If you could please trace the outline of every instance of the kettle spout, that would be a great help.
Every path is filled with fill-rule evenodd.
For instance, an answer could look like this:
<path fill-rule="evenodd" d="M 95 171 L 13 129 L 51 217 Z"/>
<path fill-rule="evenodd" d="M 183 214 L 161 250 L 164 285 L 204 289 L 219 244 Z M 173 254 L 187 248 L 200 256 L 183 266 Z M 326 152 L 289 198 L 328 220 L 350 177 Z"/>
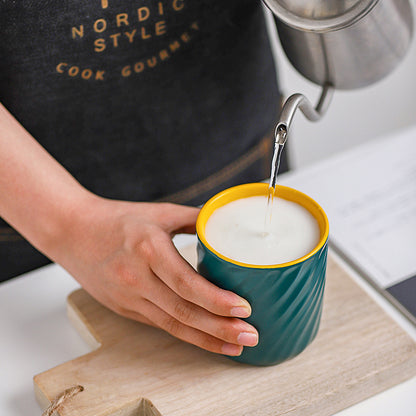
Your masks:
<path fill-rule="evenodd" d="M 324 84 L 321 95 L 317 104 L 314 108 L 313 104 L 303 94 L 297 93 L 290 96 L 285 102 L 282 109 L 279 121 L 275 130 L 275 140 L 277 144 L 284 145 L 292 122 L 298 107 L 308 120 L 312 121 L 316 121 L 320 120 L 327 110 L 334 92 L 334 88 L 329 84 Z M 285 134 L 281 134 L 284 130 Z"/>

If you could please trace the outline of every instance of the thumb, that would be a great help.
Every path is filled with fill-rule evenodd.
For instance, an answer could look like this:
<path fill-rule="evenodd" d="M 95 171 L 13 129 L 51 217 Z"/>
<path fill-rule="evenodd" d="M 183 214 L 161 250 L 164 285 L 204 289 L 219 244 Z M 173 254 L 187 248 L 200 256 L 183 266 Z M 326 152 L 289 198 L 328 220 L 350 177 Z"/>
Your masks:
<path fill-rule="evenodd" d="M 196 229 L 196 222 L 200 209 L 193 207 L 168 203 L 170 204 L 165 204 L 162 221 L 164 225 L 164 229 L 173 236 L 173 235 L 181 233 L 186 233 L 191 234 L 195 233 Z"/>

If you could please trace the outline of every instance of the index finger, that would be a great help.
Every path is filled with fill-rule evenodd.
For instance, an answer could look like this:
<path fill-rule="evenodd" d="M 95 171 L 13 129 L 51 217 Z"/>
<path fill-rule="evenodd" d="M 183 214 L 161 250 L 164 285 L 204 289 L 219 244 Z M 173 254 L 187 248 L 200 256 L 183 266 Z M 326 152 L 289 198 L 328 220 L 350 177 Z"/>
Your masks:
<path fill-rule="evenodd" d="M 197 273 L 189 263 L 180 255 L 169 236 L 167 235 L 157 237 L 157 250 L 153 251 L 160 254 L 150 259 L 150 267 L 155 275 L 159 277 L 165 284 L 181 297 L 217 315 L 244 318 L 250 316 L 251 312 L 250 304 L 246 300 L 234 293 L 230 291 L 222 289 L 213 284 Z"/>

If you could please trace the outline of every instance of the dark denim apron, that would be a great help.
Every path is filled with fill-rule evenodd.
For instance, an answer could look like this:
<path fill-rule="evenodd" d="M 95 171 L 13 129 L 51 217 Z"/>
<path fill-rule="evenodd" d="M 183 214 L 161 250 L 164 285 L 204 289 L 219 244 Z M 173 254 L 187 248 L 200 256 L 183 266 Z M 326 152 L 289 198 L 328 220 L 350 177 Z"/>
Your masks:
<path fill-rule="evenodd" d="M 238 184 L 263 180 L 270 175 L 271 152 L 273 140 L 270 134 L 264 138 L 251 149 L 235 161 L 212 175 L 182 190 L 160 198 L 156 202 L 170 202 L 188 205 L 200 205 L 221 190 Z M 50 263 L 51 261 L 31 245 L 16 231 L 0 218 L 0 281 L 6 280 Z M 288 167 L 286 152 L 282 154 L 281 172 L 287 171 Z"/>
<path fill-rule="evenodd" d="M 132 0 L 103 1 L 49 0 L 2 0 L 0 7 L 0 100 L 33 136 L 86 188 L 103 197 L 134 201 L 170 201 L 182 204 L 199 205 L 221 189 L 240 183 L 262 180 L 268 176 L 272 139 L 270 134 L 279 112 L 279 95 L 274 64 L 260 0 L 178 0 L 138 1 Z M 48 259 L 36 251 L 5 223 L 0 222 L 0 281 L 48 263 Z"/>

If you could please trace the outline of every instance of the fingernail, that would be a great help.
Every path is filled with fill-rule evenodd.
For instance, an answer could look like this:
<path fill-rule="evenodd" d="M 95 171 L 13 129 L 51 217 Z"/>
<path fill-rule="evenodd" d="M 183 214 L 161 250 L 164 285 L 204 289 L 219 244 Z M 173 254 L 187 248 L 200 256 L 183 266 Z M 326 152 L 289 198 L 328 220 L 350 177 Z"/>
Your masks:
<path fill-rule="evenodd" d="M 238 307 L 233 307 L 230 312 L 231 314 L 231 316 L 242 318 L 246 318 L 250 316 L 251 314 L 251 310 L 250 306 L 240 306 Z"/>
<path fill-rule="evenodd" d="M 238 356 L 241 355 L 243 348 L 242 346 L 233 344 L 225 343 L 222 347 L 222 353 L 226 355 L 234 356 Z"/>
<path fill-rule="evenodd" d="M 258 335 L 255 333 L 254 333 L 243 332 L 239 334 L 237 340 L 240 345 L 249 346 L 254 346 L 258 344 Z"/>

